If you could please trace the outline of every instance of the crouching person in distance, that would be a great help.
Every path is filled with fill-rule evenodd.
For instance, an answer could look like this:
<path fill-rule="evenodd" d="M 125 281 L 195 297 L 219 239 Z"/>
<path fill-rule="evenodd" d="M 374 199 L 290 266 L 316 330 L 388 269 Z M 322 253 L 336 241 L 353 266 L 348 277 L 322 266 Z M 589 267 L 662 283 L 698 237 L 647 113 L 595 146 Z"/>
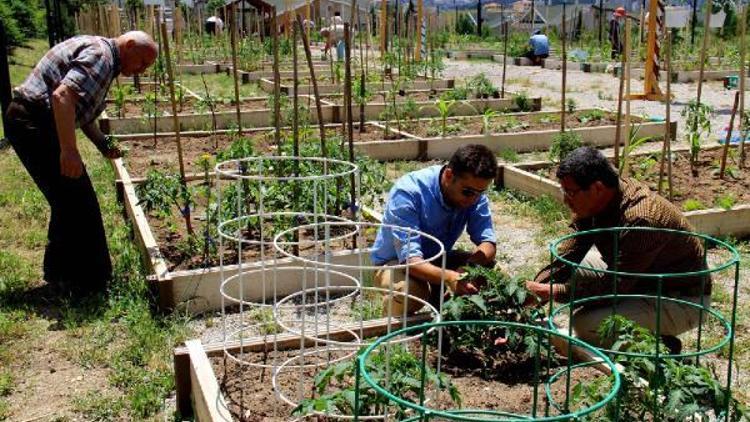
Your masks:
<path fill-rule="evenodd" d="M 444 275 L 445 284 L 452 293 L 459 295 L 476 293 L 480 286 L 461 280 L 460 268 L 467 264 L 493 266 L 496 253 L 496 239 L 492 224 L 490 205 L 486 192 L 494 181 L 498 165 L 492 151 L 481 145 L 467 145 L 457 149 L 446 166 L 436 165 L 404 175 L 391 188 L 382 223 L 413 229 L 433 236 L 442 242 L 447 252 L 447 269 Z M 382 269 L 375 273 L 375 286 L 416 296 L 437 306 L 443 293 L 440 289 L 442 273 L 439 262 L 419 262 L 438 253 L 438 245 L 433 241 L 402 231 L 381 227 L 377 234 L 371 258 L 374 265 L 417 263 L 409 268 L 408 278 L 405 269 Z M 416 300 L 407 301 L 403 295 L 384 296 L 384 313 L 396 316 L 403 315 L 405 307 L 408 314 L 413 314 L 424 305 Z M 463 231 L 468 231 L 471 241 L 477 246 L 470 252 L 451 250 Z M 394 299 L 389 303 L 389 296 Z"/>
<path fill-rule="evenodd" d="M 615 169 L 599 151 L 590 147 L 581 147 L 572 152 L 562 161 L 556 175 L 560 182 L 565 203 L 573 213 L 572 229 L 578 231 L 614 227 L 648 227 L 690 231 L 695 231 L 677 207 L 636 180 L 619 177 Z M 634 273 L 679 273 L 705 270 L 703 245 L 697 237 L 663 231 L 635 231 L 607 232 L 572 237 L 558 246 L 559 255 L 566 260 L 594 269 Z M 614 293 L 614 276 L 582 268 L 575 268 L 556 260 L 537 274 L 534 280 L 527 282 L 527 288 L 544 302 L 551 300 L 566 302 L 570 300 L 571 287 L 575 283 L 575 299 Z M 673 353 L 679 353 L 682 345 L 676 336 L 698 326 L 699 308 L 668 300 L 661 300 L 660 332 L 664 342 Z M 601 322 L 613 313 L 612 301 L 591 301 L 574 310 L 573 325 L 576 336 L 592 344 L 606 347 L 610 344 L 602 344 L 596 332 Z M 709 306 L 712 285 L 708 276 L 702 283 L 701 277 L 665 278 L 663 282 L 662 295 Z M 656 332 L 657 304 L 654 298 L 624 298 L 616 303 L 616 312 L 646 328 Z M 617 277 L 617 294 L 657 295 L 657 283 L 654 278 L 634 277 Z"/>

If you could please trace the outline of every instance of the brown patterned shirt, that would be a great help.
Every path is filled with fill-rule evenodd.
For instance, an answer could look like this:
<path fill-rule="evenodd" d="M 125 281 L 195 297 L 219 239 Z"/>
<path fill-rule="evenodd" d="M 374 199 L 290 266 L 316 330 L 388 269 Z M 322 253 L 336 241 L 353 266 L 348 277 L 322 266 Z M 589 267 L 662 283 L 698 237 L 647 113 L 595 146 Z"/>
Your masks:
<path fill-rule="evenodd" d="M 596 246 L 609 270 L 634 273 L 678 273 L 705 270 L 703 243 L 698 237 L 669 232 L 632 230 L 596 233 L 569 238 L 558 246 L 558 252 L 561 257 L 572 262 L 581 262 L 592 246 Z M 650 191 L 648 187 L 632 179 L 620 179 L 619 191 L 606 210 L 594 217 L 574 220 L 570 227 L 577 232 L 594 229 L 614 227 L 648 227 L 690 231 L 695 231 L 678 208 L 659 195 Z M 537 282 L 565 283 L 555 288 L 558 300 L 564 301 L 569 298 L 571 287 L 567 282 L 575 269 L 559 260 L 556 260 L 537 275 Z M 662 289 L 664 294 L 671 297 L 690 296 L 700 296 L 702 279 L 696 276 L 685 278 L 664 278 Z M 617 294 L 654 294 L 657 290 L 657 279 L 640 277 L 617 277 Z M 614 293 L 614 278 L 610 276 L 597 283 L 575 285 L 575 297 L 580 298 Z M 711 290 L 710 277 L 705 277 L 703 292 L 709 295 Z"/>

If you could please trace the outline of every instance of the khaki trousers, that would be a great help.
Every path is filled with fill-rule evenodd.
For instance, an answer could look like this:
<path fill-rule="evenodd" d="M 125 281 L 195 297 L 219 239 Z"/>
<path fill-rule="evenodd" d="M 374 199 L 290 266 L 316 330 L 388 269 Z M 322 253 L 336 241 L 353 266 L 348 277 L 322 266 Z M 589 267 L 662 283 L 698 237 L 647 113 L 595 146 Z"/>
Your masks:
<path fill-rule="evenodd" d="M 410 300 L 406 295 L 417 297 L 431 304 L 437 308 L 440 302 L 440 286 L 414 277 L 410 271 L 408 276 L 405 268 L 399 269 L 384 268 L 376 271 L 374 281 L 375 286 L 385 289 L 393 289 L 392 301 L 390 293 L 384 293 L 383 302 L 383 316 L 389 315 L 396 317 L 404 315 L 404 309 L 407 309 L 406 315 L 412 315 L 423 307 L 423 303 L 416 300 Z M 472 255 L 468 252 L 455 250 L 449 252 L 446 261 L 446 269 L 455 270 L 466 264 L 466 260 Z M 388 266 L 399 264 L 397 259 L 384 264 Z"/>
<path fill-rule="evenodd" d="M 663 299 L 661 302 L 660 335 L 676 336 L 699 326 L 700 308 Z M 573 312 L 573 328 L 575 336 L 595 346 L 602 347 L 608 347 L 612 344 L 602 344 L 597 333 L 599 326 L 603 320 L 612 315 L 615 310 L 611 304 L 600 305 L 586 304 Z M 618 301 L 616 308 L 616 313 L 625 317 L 656 333 L 657 299 L 638 299 L 632 298 Z M 590 283 L 605 283 L 604 274 L 588 270 L 577 269 L 573 276 L 575 280 L 577 289 Z M 598 251 L 594 248 L 587 254 L 581 264 L 598 269 L 607 269 L 606 265 Z M 704 307 L 710 307 L 710 296 L 684 296 L 677 299 L 697 303 L 702 303 Z M 706 321 L 708 317 L 704 311 L 703 320 Z"/>

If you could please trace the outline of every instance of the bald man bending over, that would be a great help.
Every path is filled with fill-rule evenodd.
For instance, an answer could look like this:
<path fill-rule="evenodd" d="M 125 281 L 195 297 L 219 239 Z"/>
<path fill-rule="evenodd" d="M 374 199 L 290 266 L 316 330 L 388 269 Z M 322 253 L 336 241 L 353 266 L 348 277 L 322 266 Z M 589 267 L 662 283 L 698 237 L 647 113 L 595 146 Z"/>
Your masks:
<path fill-rule="evenodd" d="M 43 264 L 45 281 L 76 297 L 104 291 L 113 274 L 98 202 L 76 144 L 75 130 L 79 127 L 104 156 L 117 159 L 121 154 L 98 129 L 95 120 L 105 107 L 105 100 L 112 81 L 120 74 L 127 76 L 141 73 L 154 63 L 158 53 L 157 46 L 148 34 L 138 31 L 132 31 L 113 39 L 94 36 L 79 36 L 71 38 L 53 47 L 38 63 L 23 84 L 14 89 L 12 101 L 5 116 L 9 128 L 6 135 L 21 161 L 51 206 L 51 216 L 48 231 L 48 241 Z"/>

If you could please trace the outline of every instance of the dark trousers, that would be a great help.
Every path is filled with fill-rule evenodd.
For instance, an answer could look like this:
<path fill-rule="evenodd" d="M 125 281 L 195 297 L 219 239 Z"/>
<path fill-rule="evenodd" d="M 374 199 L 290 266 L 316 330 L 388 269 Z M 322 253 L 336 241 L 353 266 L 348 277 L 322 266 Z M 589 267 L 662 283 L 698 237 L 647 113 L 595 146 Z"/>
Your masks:
<path fill-rule="evenodd" d="M 50 205 L 51 215 L 48 231 L 48 240 L 44 260 L 44 278 L 49 283 L 61 285 L 78 294 L 85 294 L 103 290 L 112 275 L 112 268 L 99 206 L 94 190 L 86 170 L 78 180 L 62 176 L 60 172 L 60 148 L 52 115 L 46 107 L 40 107 L 14 99 L 8 109 L 5 117 L 8 124 L 8 131 L 6 135 L 19 158 Z"/>

